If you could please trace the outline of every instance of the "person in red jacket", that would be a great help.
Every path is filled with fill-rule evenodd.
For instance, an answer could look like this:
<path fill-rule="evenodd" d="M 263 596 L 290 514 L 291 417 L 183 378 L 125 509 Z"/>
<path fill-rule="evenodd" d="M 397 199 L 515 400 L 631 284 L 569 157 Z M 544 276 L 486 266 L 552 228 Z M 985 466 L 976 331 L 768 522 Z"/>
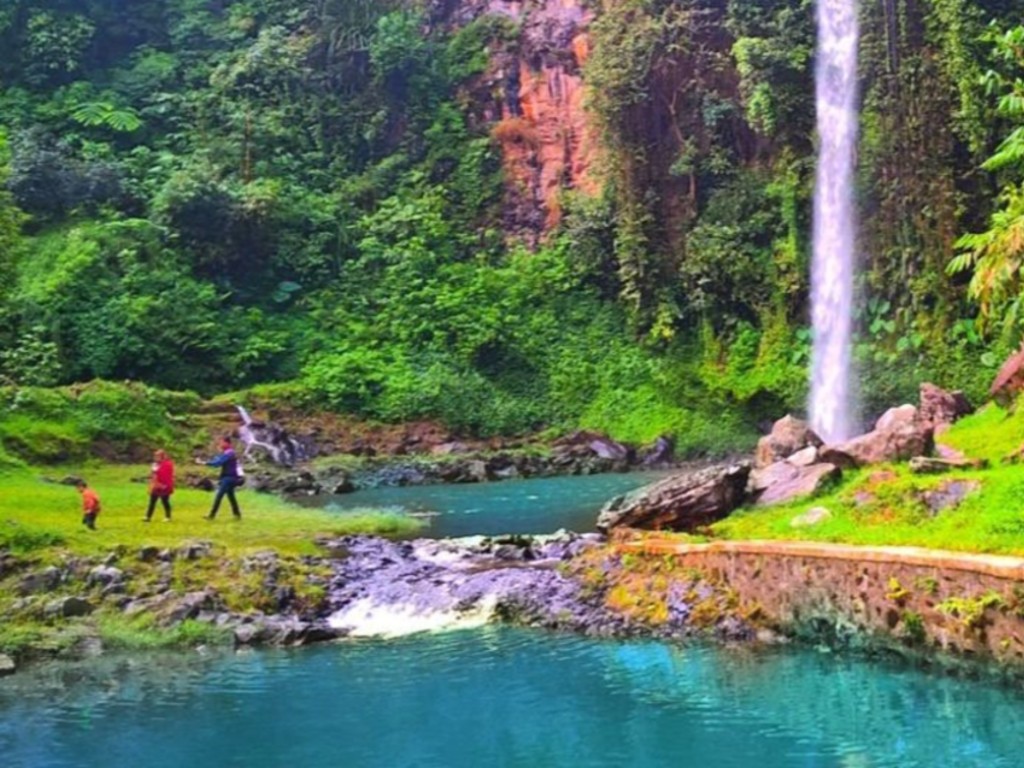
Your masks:
<path fill-rule="evenodd" d="M 154 455 L 154 462 L 151 469 L 150 492 L 149 503 L 144 522 L 150 522 L 158 500 L 163 504 L 165 523 L 171 520 L 171 511 L 170 498 L 174 490 L 174 476 L 175 468 L 173 462 L 164 450 L 157 450 Z"/>
<path fill-rule="evenodd" d="M 76 487 L 82 497 L 83 511 L 82 523 L 91 530 L 95 530 L 95 520 L 100 511 L 100 501 L 98 496 L 93 490 L 89 488 L 84 480 L 77 480 Z"/>

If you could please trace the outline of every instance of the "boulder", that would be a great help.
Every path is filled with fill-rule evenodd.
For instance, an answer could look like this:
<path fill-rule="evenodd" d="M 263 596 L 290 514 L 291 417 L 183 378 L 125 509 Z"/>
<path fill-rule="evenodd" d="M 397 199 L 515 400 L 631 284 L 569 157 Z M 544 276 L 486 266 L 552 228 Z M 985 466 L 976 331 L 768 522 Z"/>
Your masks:
<path fill-rule="evenodd" d="M 665 436 L 659 436 L 652 447 L 644 451 L 641 463 L 645 466 L 653 466 L 670 463 L 674 460 L 674 456 L 675 444 L 671 437 Z"/>
<path fill-rule="evenodd" d="M 63 578 L 61 570 L 54 566 L 50 566 L 40 571 L 26 575 L 19 583 L 18 588 L 18 593 L 23 596 L 36 593 L 53 591 L 59 586 Z"/>
<path fill-rule="evenodd" d="M 182 597 L 168 600 L 157 613 L 157 621 L 164 626 L 174 626 L 188 619 L 195 619 L 202 610 L 211 610 L 216 607 L 215 597 L 211 592 L 201 591 L 186 594 Z"/>
<path fill-rule="evenodd" d="M 790 522 L 791 527 L 808 527 L 816 525 L 832 518 L 832 514 L 830 510 L 824 507 L 818 506 L 810 509 L 800 515 L 794 517 Z"/>
<path fill-rule="evenodd" d="M 1012 405 L 1017 396 L 1024 387 L 1024 348 L 1009 357 L 1000 368 L 990 388 L 990 396 L 1002 407 L 1006 408 Z"/>
<path fill-rule="evenodd" d="M 792 465 L 800 467 L 804 467 L 812 465 L 818 462 L 818 447 L 810 445 L 786 458 L 786 462 Z"/>
<path fill-rule="evenodd" d="M 86 600 L 73 596 L 58 599 L 46 605 L 44 612 L 47 617 L 62 617 L 66 618 L 86 616 L 93 612 L 94 606 Z"/>
<path fill-rule="evenodd" d="M 938 474 L 961 469 L 982 469 L 988 466 L 988 461 L 976 459 L 949 459 L 921 456 L 914 456 L 909 463 L 910 472 L 917 474 Z"/>
<path fill-rule="evenodd" d="M 751 492 L 757 496 L 756 502 L 759 507 L 780 503 L 816 493 L 826 484 L 840 477 L 842 471 L 833 464 L 821 463 L 808 466 L 796 466 L 784 460 L 752 473 L 750 486 Z"/>
<path fill-rule="evenodd" d="M 952 424 L 960 418 L 973 412 L 973 408 L 962 391 L 949 392 L 933 384 L 925 382 L 920 385 L 920 399 L 919 418 L 924 422 L 929 423 L 934 427 Z"/>
<path fill-rule="evenodd" d="M 894 431 L 913 424 L 919 420 L 918 409 L 913 405 L 907 404 L 887 409 L 883 414 L 875 423 L 875 431 Z"/>
<path fill-rule="evenodd" d="M 875 430 L 840 444 L 821 448 L 818 460 L 834 464 L 843 469 L 887 462 L 904 461 L 914 456 L 931 454 L 934 444 L 932 426 L 910 416 L 910 408 L 916 413 L 916 408 L 904 406 L 889 411 L 880 419 Z"/>
<path fill-rule="evenodd" d="M 929 509 L 934 516 L 944 510 L 958 506 L 968 494 L 978 489 L 980 485 L 977 481 L 967 480 L 947 480 L 936 488 L 922 493 L 921 499 Z"/>
<path fill-rule="evenodd" d="M 758 441 L 754 463 L 756 467 L 764 467 L 786 458 L 808 446 L 822 446 L 822 441 L 809 427 L 807 423 L 792 416 L 788 415 L 775 422 L 770 433 Z"/>
<path fill-rule="evenodd" d="M 104 566 L 97 566 L 90 571 L 87 577 L 87 583 L 91 586 L 106 586 L 112 584 L 124 582 L 125 576 L 124 571 L 115 567 L 103 565 Z"/>
<path fill-rule="evenodd" d="M 609 438 L 602 437 L 591 441 L 589 444 L 591 451 L 600 458 L 616 461 L 626 461 L 629 457 L 629 450 L 623 445 Z"/>
<path fill-rule="evenodd" d="M 16 663 L 12 658 L 4 654 L 0 654 L 0 677 L 11 675 L 15 673 L 16 669 Z"/>
<path fill-rule="evenodd" d="M 743 503 L 751 467 L 748 461 L 734 464 L 713 466 L 693 472 L 678 474 L 639 489 L 629 494 L 613 499 L 601 510 L 596 527 L 604 532 L 617 527 L 632 527 L 652 529 L 689 530 L 721 519 Z"/>

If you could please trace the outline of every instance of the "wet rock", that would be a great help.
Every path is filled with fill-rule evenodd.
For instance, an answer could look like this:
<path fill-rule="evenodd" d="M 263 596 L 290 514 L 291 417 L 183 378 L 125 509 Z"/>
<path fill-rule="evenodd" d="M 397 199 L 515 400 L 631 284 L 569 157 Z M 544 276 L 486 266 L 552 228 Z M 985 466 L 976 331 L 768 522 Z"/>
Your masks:
<path fill-rule="evenodd" d="M 14 674 L 17 668 L 14 659 L 4 654 L 0 654 L 0 677 L 8 676 Z"/>
<path fill-rule="evenodd" d="M 629 454 L 629 450 L 622 444 L 610 439 L 601 437 L 590 441 L 588 445 L 592 452 L 600 458 L 616 461 L 627 461 Z"/>
<path fill-rule="evenodd" d="M 337 495 L 345 494 L 354 492 L 356 488 L 350 477 L 343 474 L 340 478 L 334 479 L 326 486 L 329 493 Z"/>
<path fill-rule="evenodd" d="M 807 423 L 792 416 L 788 415 L 775 422 L 770 433 L 759 440 L 755 454 L 754 467 L 764 467 L 786 458 L 808 446 L 820 446 L 823 442 L 809 427 Z"/>
<path fill-rule="evenodd" d="M 598 530 L 605 531 L 622 526 L 666 530 L 688 530 L 720 520 L 744 502 L 747 481 L 751 467 L 747 461 L 734 464 L 709 467 L 702 470 L 676 475 L 611 500 L 601 511 L 597 523 Z"/>
<path fill-rule="evenodd" d="M 962 391 L 947 391 L 933 384 L 925 382 L 920 385 L 920 401 L 919 416 L 921 420 L 936 427 L 952 424 L 962 417 L 971 414 L 974 410 Z"/>
<path fill-rule="evenodd" d="M 254 645 L 266 642 L 271 635 L 272 630 L 267 624 L 262 621 L 252 621 L 251 623 L 243 624 L 235 627 L 233 631 L 234 639 L 237 646 Z"/>
<path fill-rule="evenodd" d="M 818 506 L 810 509 L 800 515 L 795 516 L 790 523 L 791 527 L 808 527 L 816 525 L 832 518 L 832 514 L 830 510 L 824 507 Z"/>
<path fill-rule="evenodd" d="M 22 578 L 18 586 L 18 591 L 21 596 L 44 592 L 50 592 L 56 589 L 62 582 L 62 571 L 54 566 L 50 566 L 40 571 L 29 574 Z"/>
<path fill-rule="evenodd" d="M 909 468 L 912 473 L 919 474 L 940 474 L 956 470 L 973 469 L 983 469 L 988 465 L 988 461 L 972 459 L 950 459 L 934 457 L 916 456 L 909 461 Z"/>
<path fill-rule="evenodd" d="M 152 546 L 145 546 L 140 549 L 137 555 L 137 559 L 143 562 L 154 562 L 159 559 L 160 551 L 158 547 Z"/>
<path fill-rule="evenodd" d="M 56 600 L 47 604 L 44 610 L 44 614 L 48 617 L 59 617 L 68 618 L 85 616 L 91 614 L 95 607 L 88 601 L 78 597 L 71 596 Z"/>
<path fill-rule="evenodd" d="M 751 493 L 756 496 L 756 503 L 760 506 L 764 506 L 784 502 L 816 493 L 829 483 L 839 478 L 842 472 L 834 464 L 822 463 L 806 466 L 796 466 L 786 461 L 781 461 L 751 473 L 750 484 Z"/>

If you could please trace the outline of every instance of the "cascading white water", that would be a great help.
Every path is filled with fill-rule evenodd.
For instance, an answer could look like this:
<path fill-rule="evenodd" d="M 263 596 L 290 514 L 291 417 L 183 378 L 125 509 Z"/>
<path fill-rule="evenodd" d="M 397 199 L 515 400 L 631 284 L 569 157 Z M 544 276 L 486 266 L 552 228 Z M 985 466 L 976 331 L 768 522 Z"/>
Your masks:
<path fill-rule="evenodd" d="M 817 12 L 816 103 L 819 144 L 813 220 L 812 299 L 813 342 L 810 411 L 811 427 L 828 443 L 852 437 L 857 426 L 851 368 L 853 280 L 856 232 L 852 187 L 858 123 L 857 102 L 858 5 L 856 0 L 818 0 Z"/>

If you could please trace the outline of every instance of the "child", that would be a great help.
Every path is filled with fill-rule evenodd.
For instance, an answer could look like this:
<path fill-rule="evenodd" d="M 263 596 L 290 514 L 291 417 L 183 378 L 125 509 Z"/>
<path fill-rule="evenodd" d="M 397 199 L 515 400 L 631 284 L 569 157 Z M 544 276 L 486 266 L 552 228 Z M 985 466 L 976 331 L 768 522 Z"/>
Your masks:
<path fill-rule="evenodd" d="M 97 494 L 93 490 L 89 488 L 84 480 L 79 480 L 76 484 L 76 488 L 82 497 L 83 511 L 82 523 L 91 530 L 95 530 L 95 520 L 100 511 L 100 500 Z"/>

